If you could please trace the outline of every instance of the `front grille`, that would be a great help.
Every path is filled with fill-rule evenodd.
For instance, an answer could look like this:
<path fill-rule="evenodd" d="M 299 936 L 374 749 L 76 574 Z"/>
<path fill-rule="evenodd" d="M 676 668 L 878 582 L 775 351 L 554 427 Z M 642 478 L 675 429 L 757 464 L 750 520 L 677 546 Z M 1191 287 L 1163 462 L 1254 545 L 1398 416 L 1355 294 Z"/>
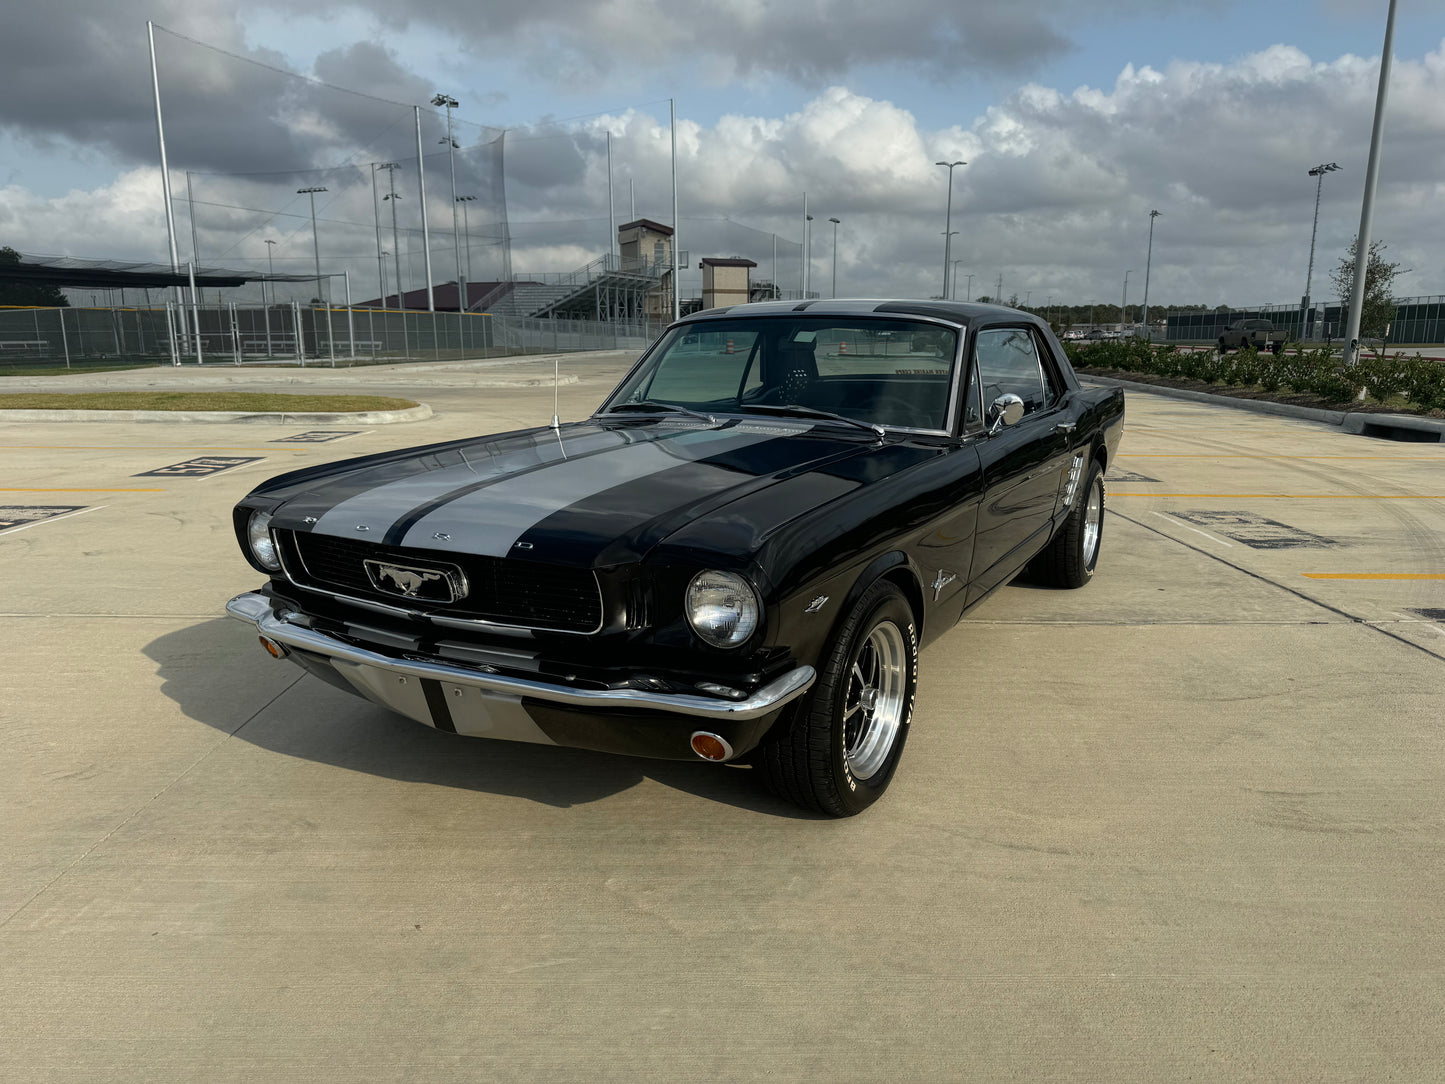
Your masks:
<path fill-rule="evenodd" d="M 286 563 L 288 574 L 299 583 L 423 612 L 466 618 L 477 618 L 509 625 L 574 632 L 594 632 L 602 623 L 602 602 L 596 577 L 591 570 L 555 566 L 519 560 L 388 546 L 319 534 L 277 531 L 279 542 L 300 560 Z M 424 566 L 460 566 L 470 586 L 466 596 L 452 604 L 407 597 L 375 589 L 363 564 L 368 559 Z"/>

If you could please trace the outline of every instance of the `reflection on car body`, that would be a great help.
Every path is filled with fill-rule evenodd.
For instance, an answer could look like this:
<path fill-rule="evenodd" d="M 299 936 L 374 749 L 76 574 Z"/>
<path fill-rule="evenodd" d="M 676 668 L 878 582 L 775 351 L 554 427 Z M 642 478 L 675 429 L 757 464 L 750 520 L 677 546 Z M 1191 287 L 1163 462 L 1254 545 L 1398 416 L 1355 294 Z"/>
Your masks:
<path fill-rule="evenodd" d="M 882 794 L 897 768 L 912 718 L 920 649 L 1024 568 L 1043 583 L 1079 587 L 1094 574 L 1103 530 L 1103 471 L 1118 449 L 1124 406 L 1121 391 L 1082 389 L 1046 323 L 1018 310 L 957 302 L 765 302 L 697 313 L 668 329 L 588 420 L 375 455 L 297 471 L 265 482 L 238 504 L 234 522 L 245 555 L 269 581 L 228 604 L 231 613 L 254 624 L 268 650 L 333 683 L 420 721 L 459 733 L 675 759 L 751 760 L 779 795 L 830 815 L 856 814 Z"/>

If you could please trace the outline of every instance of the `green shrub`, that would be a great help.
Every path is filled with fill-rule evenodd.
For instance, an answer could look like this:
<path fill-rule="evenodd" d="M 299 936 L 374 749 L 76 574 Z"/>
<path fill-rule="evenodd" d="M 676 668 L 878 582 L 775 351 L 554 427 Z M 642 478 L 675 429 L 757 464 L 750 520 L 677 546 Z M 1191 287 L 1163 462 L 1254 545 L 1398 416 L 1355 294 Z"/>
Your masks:
<path fill-rule="evenodd" d="M 1402 391 L 1418 407 L 1425 410 L 1445 408 L 1445 364 L 1416 355 L 1407 360 L 1403 368 L 1404 372 Z"/>

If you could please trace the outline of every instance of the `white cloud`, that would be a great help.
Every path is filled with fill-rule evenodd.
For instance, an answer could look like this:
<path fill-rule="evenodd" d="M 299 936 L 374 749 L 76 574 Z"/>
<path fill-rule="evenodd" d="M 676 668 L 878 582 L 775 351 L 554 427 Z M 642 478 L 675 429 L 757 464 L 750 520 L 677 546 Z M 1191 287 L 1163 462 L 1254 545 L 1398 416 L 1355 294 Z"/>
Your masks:
<path fill-rule="evenodd" d="M 770 272 L 770 234 L 797 241 L 804 190 L 815 217 L 813 285 L 826 284 L 832 268 L 830 216 L 839 217 L 839 284 L 846 294 L 927 296 L 940 291 L 946 171 L 932 163 L 963 158 L 953 195 L 954 255 L 980 295 L 1002 274 L 1005 292 L 1084 302 L 1118 298 L 1125 269 L 1132 269 L 1131 294 L 1141 292 L 1149 208 L 1158 208 L 1150 299 L 1162 303 L 1288 301 L 1302 292 L 1315 187 L 1306 170 L 1322 160 L 1344 167 L 1324 182 L 1314 293 L 1325 290 L 1328 271 L 1356 229 L 1377 74 L 1377 62 L 1348 55 L 1323 63 L 1281 44 L 1227 64 L 1177 62 L 1161 69 L 1127 67 L 1109 88 L 1025 86 L 968 125 L 927 131 L 906 108 L 837 86 L 823 90 L 801 110 L 781 116 L 726 115 L 710 128 L 679 119 L 682 244 L 692 255 L 748 255 Z M 671 220 L 667 118 L 632 111 L 596 120 L 559 140 L 557 131 L 509 134 L 508 198 L 516 232 L 532 248 L 513 261 L 527 270 L 568 270 L 603 252 L 608 241 L 602 132 L 612 131 L 618 222 L 628 213 L 628 179 L 635 180 L 638 215 Z M 1374 232 L 1413 273 L 1400 282 L 1407 294 L 1445 290 L 1445 139 L 1445 50 L 1445 45 L 1420 60 L 1395 62 Z M 15 186 L 0 190 L 0 240 L 30 251 L 160 258 L 165 246 L 155 170 L 132 170 L 100 189 L 44 201 Z M 324 212 L 322 250 L 363 270 L 373 245 L 369 187 L 337 195 Z M 224 233 L 256 228 L 241 213 L 212 217 L 202 250 L 251 252 Z M 433 207 L 435 266 L 449 268 L 450 219 Z M 310 221 L 288 218 L 302 260 Z"/>

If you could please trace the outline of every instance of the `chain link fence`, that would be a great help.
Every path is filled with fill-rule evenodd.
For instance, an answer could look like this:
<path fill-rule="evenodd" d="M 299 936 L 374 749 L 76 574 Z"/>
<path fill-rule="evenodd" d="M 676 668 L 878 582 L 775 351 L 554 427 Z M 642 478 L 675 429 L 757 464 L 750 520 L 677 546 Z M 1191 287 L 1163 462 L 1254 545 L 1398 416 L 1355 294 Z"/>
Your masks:
<path fill-rule="evenodd" d="M 41 369 L 163 364 L 357 365 L 403 362 L 457 361 L 524 354 L 616 349 L 642 351 L 661 330 L 661 325 L 638 322 L 522 318 L 479 314 L 307 306 L 296 302 L 261 307 L 235 304 L 179 305 L 173 302 L 162 307 L 0 308 L 0 372 L 23 372 Z"/>
<path fill-rule="evenodd" d="M 1299 304 L 1267 304 L 1240 310 L 1224 308 L 1204 311 L 1172 310 L 1167 314 L 1165 340 L 1181 342 L 1208 342 L 1216 340 L 1235 321 L 1243 319 L 1266 319 L 1287 332 L 1292 340 L 1326 342 L 1344 335 L 1347 319 L 1345 307 L 1339 304 L 1321 304 L 1302 310 Z M 1445 296 L 1435 295 L 1396 299 L 1397 312 L 1385 341 L 1392 345 L 1434 345 L 1445 343 Z"/>

